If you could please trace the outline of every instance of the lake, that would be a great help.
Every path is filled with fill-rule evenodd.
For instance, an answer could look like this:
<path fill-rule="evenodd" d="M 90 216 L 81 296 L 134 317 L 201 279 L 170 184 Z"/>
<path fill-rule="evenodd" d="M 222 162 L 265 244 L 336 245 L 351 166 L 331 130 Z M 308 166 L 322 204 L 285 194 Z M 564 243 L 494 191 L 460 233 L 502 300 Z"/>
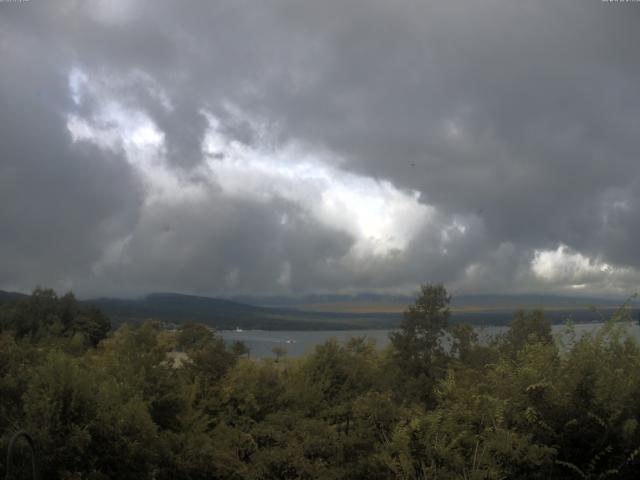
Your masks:
<path fill-rule="evenodd" d="M 378 349 L 386 347 L 390 341 L 388 335 L 393 330 L 366 330 L 334 331 L 280 331 L 246 330 L 242 331 L 230 330 L 222 330 L 217 332 L 228 343 L 235 341 L 242 341 L 249 347 L 251 358 L 263 358 L 274 357 L 272 349 L 277 346 L 284 348 L 287 352 L 288 357 L 297 357 L 307 354 L 316 346 L 323 343 L 330 338 L 336 338 L 339 342 L 344 342 L 352 337 L 364 337 L 375 340 Z M 476 327 L 476 329 L 481 339 L 487 339 L 506 331 L 507 327 L 495 326 Z M 592 323 L 588 324 L 578 324 L 574 326 L 578 338 L 586 333 L 594 331 L 602 327 L 603 323 Z M 640 341 L 640 325 L 630 323 L 626 325 L 628 334 Z M 552 330 L 555 337 L 563 337 L 566 330 L 566 325 L 553 325 Z"/>

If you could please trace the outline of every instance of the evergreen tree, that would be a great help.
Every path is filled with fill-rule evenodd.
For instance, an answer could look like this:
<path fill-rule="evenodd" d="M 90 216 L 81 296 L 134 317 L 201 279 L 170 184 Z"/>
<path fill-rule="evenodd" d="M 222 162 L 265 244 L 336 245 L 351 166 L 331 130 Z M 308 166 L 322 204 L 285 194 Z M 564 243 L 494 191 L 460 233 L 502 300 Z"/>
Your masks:
<path fill-rule="evenodd" d="M 436 380 L 443 372 L 443 357 L 442 338 L 447 328 L 450 314 L 449 306 L 451 298 L 444 286 L 440 284 L 423 284 L 419 295 L 413 304 L 405 311 L 403 320 L 398 331 L 390 334 L 394 358 L 402 375 L 404 388 L 400 387 L 408 395 L 427 401 L 432 399 L 431 391 Z"/>

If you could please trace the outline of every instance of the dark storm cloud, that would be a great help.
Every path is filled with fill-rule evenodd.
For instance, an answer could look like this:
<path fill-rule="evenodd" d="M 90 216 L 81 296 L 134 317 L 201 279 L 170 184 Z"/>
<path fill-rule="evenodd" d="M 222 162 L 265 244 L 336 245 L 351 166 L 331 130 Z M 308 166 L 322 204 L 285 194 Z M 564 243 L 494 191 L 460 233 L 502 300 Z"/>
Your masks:
<path fill-rule="evenodd" d="M 588 1 L 542 2 L 363 2 L 271 2 L 80 2 L 0 4 L 0 53 L 3 69 L 0 91 L 2 129 L 0 195 L 7 208 L 0 214 L 10 233 L 1 235 L 5 252 L 2 285 L 22 285 L 56 278 L 61 272 L 77 282 L 86 278 L 94 290 L 124 283 L 131 289 L 162 288 L 187 291 L 273 290 L 274 279 L 282 277 L 282 288 L 301 292 L 319 289 L 393 288 L 424 280 L 444 280 L 461 288 L 538 289 L 545 287 L 527 270 L 537 250 L 556 250 L 559 245 L 619 268 L 640 266 L 634 240 L 640 236 L 640 172 L 638 165 L 640 118 L 639 5 Z M 436 208 L 438 219 L 423 228 L 402 249 L 371 257 L 360 265 L 346 259 L 355 241 L 346 228 L 324 226 L 297 205 L 230 199 L 215 188 L 196 204 L 175 203 L 145 207 L 135 169 L 116 151 L 71 141 L 65 125 L 69 112 L 90 119 L 105 98 L 87 96 L 79 106 L 71 101 L 66 83 L 69 70 L 79 68 L 101 91 L 131 110 L 144 112 L 163 133 L 167 160 L 181 177 L 203 165 L 202 145 L 209 124 L 203 112 L 211 112 L 221 123 L 218 130 L 246 145 L 258 146 L 264 139 L 257 124 L 272 131 L 271 148 L 297 141 L 329 156 L 341 169 L 391 182 L 398 188 L 419 191 L 421 201 Z M 122 258 L 94 275 L 89 271 L 116 239 L 122 243 Z M 56 218 L 51 251 L 43 247 Z M 165 216 L 180 220 L 164 233 Z M 624 288 L 634 289 L 634 276 L 625 274 Z M 452 230 L 453 218 L 464 224 L 464 230 Z M 279 222 L 285 208 L 291 222 Z"/>
<path fill-rule="evenodd" d="M 101 150 L 90 144 L 73 144 L 66 128 L 65 111 L 72 107 L 67 88 L 66 74 L 38 41 L 20 31 L 14 31 L 6 19 L 1 22 L 0 46 L 3 69 L 0 78 L 0 271 L 0 280 L 5 288 L 28 288 L 38 283 L 63 287 L 73 285 L 75 280 L 90 273 L 91 263 L 100 255 L 103 248 L 134 225 L 142 198 L 137 178 L 121 155 Z"/>
<path fill-rule="evenodd" d="M 239 291 L 257 291 L 270 293 L 303 292 L 317 288 L 328 289 L 346 284 L 347 277 L 329 266 L 328 262 L 338 260 L 350 250 L 352 239 L 342 232 L 324 228 L 308 217 L 304 211 L 284 200 L 277 200 L 267 203 L 223 197 L 216 189 L 208 189 L 205 199 L 194 204 L 188 201 L 170 205 L 158 205 L 150 209 L 123 246 L 118 261 L 108 265 L 104 273 L 117 284 L 107 286 L 111 291 L 124 288 L 131 293 L 144 293 L 150 291 L 181 291 L 204 294 L 214 292 L 230 294 Z"/>
<path fill-rule="evenodd" d="M 640 123 L 640 65 L 637 58 L 639 8 L 617 8 L 594 2 L 531 3 L 497 2 L 434 2 L 420 8 L 419 3 L 402 3 L 391 9 L 366 9 L 350 18 L 352 22 L 327 31 L 323 39 L 334 54 L 321 82 L 297 97 L 283 95 L 286 105 L 268 105 L 275 111 L 296 112 L 285 116 L 286 132 L 324 142 L 349 157 L 349 167 L 370 175 L 393 179 L 395 184 L 420 190 L 424 201 L 452 212 L 480 214 L 495 241 L 512 241 L 523 246 L 552 246 L 560 242 L 593 252 L 609 251 L 605 238 L 593 234 L 603 227 L 600 213 L 604 199 L 620 189 L 633 189 L 637 181 L 638 127 Z M 617 261 L 638 263 L 633 248 L 616 254 Z M 616 225 L 624 238 L 638 237 L 633 224 Z M 301 12 L 302 22 L 313 22 L 318 12 Z"/>

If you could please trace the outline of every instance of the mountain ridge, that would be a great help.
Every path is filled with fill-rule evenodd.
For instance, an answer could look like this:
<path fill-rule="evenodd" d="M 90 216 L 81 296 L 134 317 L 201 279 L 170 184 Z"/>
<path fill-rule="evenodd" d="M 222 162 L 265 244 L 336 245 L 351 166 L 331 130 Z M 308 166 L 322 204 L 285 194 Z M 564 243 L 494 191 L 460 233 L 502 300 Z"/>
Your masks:
<path fill-rule="evenodd" d="M 230 298 L 220 298 L 169 292 L 154 292 L 141 297 L 131 299 L 104 297 L 82 300 L 81 304 L 97 306 L 116 323 L 135 322 L 152 319 L 174 324 L 192 321 L 205 324 L 218 329 L 313 330 L 383 329 L 396 327 L 402 319 L 402 310 L 413 302 L 413 297 L 397 295 L 369 294 L 349 295 L 309 295 L 297 297 L 259 297 L 237 296 Z M 507 295 L 495 294 L 477 294 L 454 297 L 452 303 L 452 322 L 465 322 L 477 325 L 507 325 L 516 310 L 542 308 L 553 323 L 563 323 L 569 316 L 578 322 L 593 322 L 602 318 L 588 307 L 593 306 L 608 311 L 622 305 L 625 300 L 600 298 L 534 294 Z M 21 293 L 0 291 L 0 303 L 29 297 Z M 637 303 L 631 303 L 635 311 Z"/>

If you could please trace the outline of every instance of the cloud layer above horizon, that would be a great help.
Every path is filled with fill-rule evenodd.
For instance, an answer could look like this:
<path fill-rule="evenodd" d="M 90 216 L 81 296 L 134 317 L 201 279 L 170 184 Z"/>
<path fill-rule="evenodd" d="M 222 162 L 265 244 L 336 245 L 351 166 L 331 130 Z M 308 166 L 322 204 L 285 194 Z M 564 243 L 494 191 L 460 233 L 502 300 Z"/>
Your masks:
<path fill-rule="evenodd" d="M 27 291 L 39 284 L 88 296 L 170 291 L 211 295 L 378 291 L 409 292 L 422 282 L 444 282 L 454 293 L 542 292 L 627 295 L 637 291 L 640 280 L 640 157 L 640 4 L 574 0 L 562 2 L 478 2 L 384 1 L 304 2 L 290 0 L 193 2 L 102 0 L 46 2 L 0 3 L 0 289 Z"/>

